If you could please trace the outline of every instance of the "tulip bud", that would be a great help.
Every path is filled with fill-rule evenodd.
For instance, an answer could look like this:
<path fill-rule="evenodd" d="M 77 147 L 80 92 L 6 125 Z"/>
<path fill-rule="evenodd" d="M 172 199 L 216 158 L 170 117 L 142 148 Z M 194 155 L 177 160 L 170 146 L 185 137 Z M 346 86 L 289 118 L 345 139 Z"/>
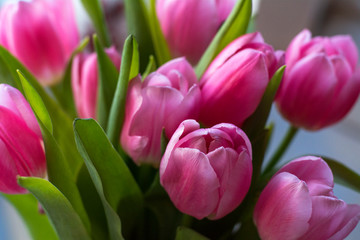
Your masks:
<path fill-rule="evenodd" d="M 179 58 L 171 61 L 162 66 L 155 72 L 147 76 L 142 83 L 140 77 L 135 78 L 130 82 L 127 96 L 125 114 L 125 119 L 121 135 L 121 143 L 123 148 L 132 158 L 137 164 L 144 163 L 152 164 L 153 166 L 158 167 L 161 159 L 161 141 L 163 128 L 167 138 L 170 138 L 180 123 L 184 120 L 190 118 L 197 118 L 199 109 L 200 95 L 200 90 L 197 84 L 197 79 L 194 71 L 189 63 L 183 58 Z"/>
<path fill-rule="evenodd" d="M 200 129 L 199 124 L 193 120 L 184 120 L 180 125 L 173 135 L 167 147 L 161 162 L 160 169 L 160 180 L 161 184 L 167 192 L 175 206 L 183 213 L 193 216 L 198 219 L 207 218 L 215 220 L 223 217 L 235 209 L 241 203 L 249 189 L 251 181 L 252 171 L 252 155 L 251 144 L 245 133 L 235 125 L 223 123 L 219 124 L 207 129 Z"/>
<path fill-rule="evenodd" d="M 208 126 L 223 122 L 228 122 L 240 126 L 256 109 L 259 104 L 272 75 L 274 74 L 278 67 L 282 65 L 282 52 L 274 52 L 273 48 L 265 43 L 260 33 L 251 33 L 238 38 L 228 45 L 212 62 L 202 77 L 200 84 L 202 91 L 202 98 L 200 119 L 204 124 Z"/>
<path fill-rule="evenodd" d="M 262 240 L 283 239 L 344 239 L 355 227 L 360 219 L 360 206 L 355 204 L 348 204 L 334 196 L 333 189 L 334 184 L 331 170 L 324 160 L 317 157 L 307 156 L 292 161 L 280 169 L 273 177 L 262 192 L 254 210 L 254 220 L 260 236 Z"/>
<path fill-rule="evenodd" d="M 79 38 L 73 10 L 72 1 L 68 0 L 56 0 L 52 1 L 40 0 L 34 0 L 30 2 L 19 1 L 5 4 L 1 9 L 0 16 L 0 44 L 3 46 L 23 63 L 35 76 L 41 84 L 46 85 L 53 84 L 61 79 L 70 56 L 79 41 Z"/>
<path fill-rule="evenodd" d="M 0 191 L 7 194 L 18 194 L 28 192 L 17 184 L 17 176 L 32 176 L 45 178 L 46 174 L 46 162 L 45 155 L 42 143 L 42 137 L 40 129 L 36 119 L 29 104 L 18 90 L 6 84 L 0 84 L 0 165 L 1 172 L 0 177 Z"/>
<path fill-rule="evenodd" d="M 360 90 L 360 70 L 357 66 L 358 58 L 358 51 L 355 44 L 350 36 L 318 37 L 312 39 L 311 34 L 308 30 L 304 30 L 293 39 L 286 52 L 285 60 L 287 67 L 276 100 L 277 106 L 282 115 L 296 127 L 302 127 L 309 130 L 317 130 L 333 124 L 341 120 L 350 110 L 358 97 Z"/>
<path fill-rule="evenodd" d="M 185 56 L 192 63 L 196 63 L 204 52 L 214 36 L 231 11 L 237 0 L 156 0 L 156 10 L 161 28 L 168 43 L 173 56 Z"/>
<path fill-rule="evenodd" d="M 76 56 L 73 61 L 72 70 L 72 86 L 75 103 L 78 113 L 79 117 L 84 118 L 92 118 L 96 119 L 97 100 L 98 92 L 98 71 L 97 56 L 95 52 L 90 54 L 80 54 Z M 109 48 L 105 50 L 105 51 L 117 69 L 118 71 L 120 68 L 121 58 L 119 54 L 114 47 Z"/>

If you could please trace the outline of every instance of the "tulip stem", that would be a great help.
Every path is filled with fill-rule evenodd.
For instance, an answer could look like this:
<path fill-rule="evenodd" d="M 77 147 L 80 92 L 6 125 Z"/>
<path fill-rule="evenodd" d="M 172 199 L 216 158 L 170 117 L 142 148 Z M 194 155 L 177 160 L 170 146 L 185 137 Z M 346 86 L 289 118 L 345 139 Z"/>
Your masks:
<path fill-rule="evenodd" d="M 279 161 L 283 155 L 286 151 L 293 139 L 298 131 L 298 128 L 291 125 L 288 129 L 288 130 L 285 136 L 275 153 L 270 160 L 265 169 L 263 173 L 263 175 L 264 175 L 270 172 Z"/>
<path fill-rule="evenodd" d="M 191 227 L 193 221 L 193 217 L 186 214 L 183 214 L 182 220 L 181 222 L 181 226 L 187 227 Z"/>

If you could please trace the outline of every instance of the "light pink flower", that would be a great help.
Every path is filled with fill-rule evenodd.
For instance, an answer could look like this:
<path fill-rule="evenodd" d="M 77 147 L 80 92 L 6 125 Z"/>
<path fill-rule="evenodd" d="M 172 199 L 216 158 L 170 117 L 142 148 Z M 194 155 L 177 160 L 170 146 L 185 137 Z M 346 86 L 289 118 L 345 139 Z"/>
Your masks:
<path fill-rule="evenodd" d="M 72 70 L 72 86 L 74 98 L 79 117 L 84 118 L 92 118 L 96 119 L 97 100 L 99 83 L 98 78 L 98 71 L 97 56 L 95 52 L 90 54 L 80 54 L 76 56 L 73 61 Z M 105 51 L 118 71 L 120 68 L 121 58 L 119 54 L 114 47 L 109 48 L 105 50 Z"/>
<path fill-rule="evenodd" d="M 46 162 L 44 150 L 42 144 L 42 137 L 40 129 L 36 119 L 29 104 L 18 90 L 6 84 L 0 84 L 0 165 L 1 172 L 0 177 L 0 191 L 9 194 L 15 194 L 24 193 L 28 192 L 17 184 L 17 176 L 25 176 L 46 177 Z"/>
<path fill-rule="evenodd" d="M 156 10 L 162 30 L 171 50 L 173 56 L 185 56 L 192 63 L 196 63 L 204 52 L 221 25 L 226 19 L 235 4 L 236 0 L 156 0 Z"/>
<path fill-rule="evenodd" d="M 190 118 L 197 118 L 199 110 L 200 94 L 200 90 L 197 84 L 197 79 L 194 71 L 189 63 L 183 58 L 179 58 L 166 63 L 155 72 L 146 77 L 143 83 L 139 77 L 134 78 L 130 83 L 127 98 L 124 126 L 121 135 L 121 145 L 137 164 L 146 163 L 158 166 L 161 158 L 161 135 L 164 128 L 167 137 L 170 138 L 180 123 L 184 120 Z"/>
<path fill-rule="evenodd" d="M 317 157 L 307 156 L 292 161 L 283 167 L 276 173 L 262 192 L 254 210 L 254 220 L 260 236 L 262 240 L 297 239 L 328 239 L 337 240 L 344 239 L 355 227 L 360 219 L 360 206 L 355 204 L 348 204 L 334 196 L 333 189 L 333 176 L 331 170 L 324 160 Z"/>
<path fill-rule="evenodd" d="M 277 96 L 277 106 L 282 115 L 296 127 L 302 127 L 309 130 L 317 130 L 333 124 L 341 120 L 350 110 L 356 101 L 360 91 L 360 68 L 357 67 L 358 61 L 358 49 L 350 36 L 340 35 L 332 37 L 319 37 L 311 38 L 311 33 L 307 30 L 303 30 L 293 39 L 286 52 L 286 64 L 287 66 L 283 80 Z"/>
<path fill-rule="evenodd" d="M 56 0 L 52 1 L 42 0 L 34 0 L 30 2 L 19 1 L 5 4 L 1 9 L 0 16 L 0 43 L 24 64 L 35 76 L 39 80 L 41 84 L 46 85 L 52 84 L 59 80 L 63 74 L 69 57 L 79 41 L 79 36 L 75 20 L 73 8 L 71 0 Z"/>
<path fill-rule="evenodd" d="M 252 173 L 252 155 L 251 144 L 245 133 L 237 127 L 231 124 L 222 123 L 207 129 L 201 129 L 198 123 L 193 120 L 184 120 L 180 125 L 173 135 L 167 147 L 160 166 L 160 182 L 167 192 L 175 206 L 182 212 L 200 219 L 207 217 L 210 219 L 218 219 L 223 217 L 235 209 L 243 200 L 250 186 Z"/>
<path fill-rule="evenodd" d="M 274 72 L 283 64 L 283 56 L 282 52 L 275 52 L 271 46 L 265 43 L 260 33 L 251 33 L 240 37 L 231 43 L 215 58 L 206 71 L 203 76 L 200 83 L 202 94 L 201 114 L 200 119 L 205 125 L 209 126 L 223 122 L 228 122 L 240 126 L 256 109 Z"/>

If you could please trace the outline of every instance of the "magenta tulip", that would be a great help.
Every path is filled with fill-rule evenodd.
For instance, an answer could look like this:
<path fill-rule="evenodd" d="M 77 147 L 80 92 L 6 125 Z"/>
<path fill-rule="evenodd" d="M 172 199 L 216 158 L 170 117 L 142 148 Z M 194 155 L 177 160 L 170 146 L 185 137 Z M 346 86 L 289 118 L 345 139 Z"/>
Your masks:
<path fill-rule="evenodd" d="M 197 79 L 194 71 L 189 63 L 183 58 L 179 58 L 171 61 L 159 68 L 156 72 L 152 73 L 142 82 L 139 76 L 130 81 L 125 112 L 125 120 L 121 135 L 121 144 L 124 149 L 132 158 L 137 164 L 146 163 L 158 167 L 161 159 L 161 145 L 162 131 L 164 130 L 167 138 L 170 138 L 180 123 L 185 119 L 198 117 L 200 97 L 200 90 L 197 84 Z"/>
<path fill-rule="evenodd" d="M 0 177 L 0 191 L 9 194 L 14 194 L 27 193 L 26 189 L 20 187 L 17 183 L 17 176 L 25 176 L 46 177 L 46 162 L 41 132 L 36 119 L 29 104 L 18 90 L 6 84 L 0 84 L 0 165 L 1 172 Z"/>
<path fill-rule="evenodd" d="M 75 57 L 73 61 L 72 70 L 72 86 L 74 98 L 79 117 L 84 118 L 92 118 L 96 119 L 97 100 L 98 92 L 98 73 L 97 56 L 95 52 L 90 54 L 80 54 Z M 105 51 L 117 69 L 118 71 L 120 68 L 121 58 L 119 54 L 114 47 L 109 48 L 105 50 Z"/>
<path fill-rule="evenodd" d="M 282 115 L 296 127 L 301 127 L 310 130 L 317 130 L 333 124 L 341 120 L 350 110 L 356 101 L 360 91 L 360 68 L 357 67 L 358 61 L 358 49 L 350 36 L 319 37 L 311 38 L 311 34 L 308 30 L 304 30 L 293 39 L 286 52 L 286 57 L 285 61 L 287 66 L 283 80 L 277 96 L 277 106 Z"/>
<path fill-rule="evenodd" d="M 207 129 L 201 129 L 198 123 L 193 120 L 186 120 L 180 124 L 172 137 L 167 147 L 160 166 L 160 182 L 167 192 L 175 206 L 183 213 L 193 216 L 199 220 L 206 217 L 213 220 L 221 218 L 233 211 L 243 200 L 250 186 L 252 173 L 252 155 L 251 144 L 245 133 L 235 125 L 222 123 Z"/>
<path fill-rule="evenodd" d="M 237 0 L 156 0 L 156 11 L 162 30 L 171 50 L 173 56 L 185 56 L 192 63 L 196 63 L 204 52 L 221 25 L 225 20 L 231 11 L 236 1 Z"/>
<path fill-rule="evenodd" d="M 72 3 L 70 0 L 56 0 L 52 1 L 42 0 L 34 0 L 30 2 L 18 1 L 6 4 L 2 8 L 0 14 L 0 44 L 10 51 L 16 57 L 28 68 L 43 85 L 48 85 L 53 84 L 60 80 L 64 72 L 69 57 L 79 41 L 79 36 L 76 24 Z"/>
<path fill-rule="evenodd" d="M 231 43 L 215 58 L 202 77 L 200 85 L 202 90 L 202 95 L 201 114 L 200 119 L 205 125 L 210 126 L 218 123 L 225 122 L 232 123 L 239 126 L 255 111 L 259 103 L 272 76 L 279 66 L 283 64 L 282 52 L 275 52 L 271 46 L 265 43 L 260 33 L 251 33 L 238 38 Z"/>
<path fill-rule="evenodd" d="M 264 240 L 295 239 L 299 240 L 312 239 L 328 239 L 337 240 L 344 239 L 355 227 L 360 219 L 360 206 L 355 204 L 348 204 L 334 196 L 333 189 L 333 176 L 331 170 L 324 160 L 317 157 L 307 156 L 295 160 L 282 167 L 273 177 L 262 192 L 254 210 L 254 220 L 260 236 Z"/>

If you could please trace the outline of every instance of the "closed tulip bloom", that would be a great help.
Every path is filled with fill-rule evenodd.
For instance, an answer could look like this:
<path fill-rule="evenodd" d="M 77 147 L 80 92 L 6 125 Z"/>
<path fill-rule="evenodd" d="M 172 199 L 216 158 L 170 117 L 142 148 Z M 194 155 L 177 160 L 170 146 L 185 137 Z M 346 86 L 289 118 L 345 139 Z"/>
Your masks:
<path fill-rule="evenodd" d="M 235 4 L 236 0 L 156 0 L 156 10 L 161 28 L 168 43 L 173 56 L 185 56 L 192 63 L 196 63 L 204 52 L 221 25 L 226 19 Z"/>
<path fill-rule="evenodd" d="M 254 220 L 260 236 L 264 240 L 286 240 L 324 239 L 339 240 L 345 238 L 355 227 L 360 219 L 360 206 L 355 204 L 347 204 L 335 196 L 333 192 L 334 183 L 331 170 L 324 160 L 317 157 L 307 156 L 292 161 L 280 169 L 273 177 L 262 192 L 256 205 L 254 212 Z"/>
<path fill-rule="evenodd" d="M 167 147 L 161 162 L 160 169 L 160 180 L 161 184 L 167 192 L 175 206 L 182 212 L 198 219 L 201 219 L 206 217 L 213 220 L 221 218 L 233 211 L 242 201 L 247 193 L 250 186 L 252 173 L 252 155 L 251 144 L 245 133 L 235 125 L 224 123 L 219 124 L 207 129 L 201 129 L 198 123 L 194 120 L 184 120 L 180 125 L 173 135 Z"/>
<path fill-rule="evenodd" d="M 183 58 L 179 58 L 166 63 L 155 72 L 147 76 L 142 83 L 140 77 L 133 78 L 130 83 L 127 95 L 124 124 L 121 135 L 121 143 L 123 148 L 137 164 L 146 163 L 158 167 L 160 163 L 161 155 L 161 141 L 163 129 L 168 140 L 182 121 L 189 118 L 198 118 L 200 98 L 200 91 L 195 73 L 190 64 Z"/>
<path fill-rule="evenodd" d="M 356 101 L 360 91 L 360 70 L 357 65 L 358 63 L 358 49 L 350 36 L 342 35 L 331 37 L 319 37 L 311 38 L 311 33 L 307 30 L 302 30 L 293 40 L 287 49 L 285 59 L 287 67 L 285 73 L 276 101 L 279 110 L 283 116 L 295 126 L 304 128 L 310 130 L 317 130 L 333 124 L 341 120 L 350 110 Z"/>
<path fill-rule="evenodd" d="M 50 85 L 60 80 L 63 74 L 70 56 L 79 41 L 79 36 L 76 25 L 72 3 L 70 0 L 56 0 L 52 1 L 42 0 L 34 0 L 29 2 L 19 1 L 5 4 L 1 9 L 0 16 L 0 44 L 3 46 L 23 63 L 35 76 L 43 85 Z"/>
<path fill-rule="evenodd" d="M 84 118 L 92 118 L 96 119 L 97 100 L 99 83 L 98 78 L 98 71 L 97 56 L 95 52 L 90 54 L 80 54 L 76 56 L 73 61 L 72 68 L 72 86 L 75 103 L 78 113 L 79 117 Z M 118 71 L 120 68 L 121 58 L 119 54 L 114 47 L 109 48 L 105 50 L 105 51 Z"/>
<path fill-rule="evenodd" d="M 208 126 L 223 122 L 228 122 L 240 126 L 256 109 L 274 72 L 283 64 L 283 53 L 279 51 L 275 52 L 271 46 L 265 43 L 260 33 L 251 33 L 238 38 L 231 43 L 215 58 L 206 71 L 201 79 L 200 85 L 202 90 L 202 99 L 200 120 Z"/>
<path fill-rule="evenodd" d="M 36 119 L 29 104 L 18 90 L 6 84 L 0 84 L 0 165 L 1 172 L 0 177 L 0 192 L 11 194 L 27 193 L 26 189 L 20 187 L 17 183 L 17 176 L 23 176 L 46 177 L 46 162 L 41 132 Z"/>

